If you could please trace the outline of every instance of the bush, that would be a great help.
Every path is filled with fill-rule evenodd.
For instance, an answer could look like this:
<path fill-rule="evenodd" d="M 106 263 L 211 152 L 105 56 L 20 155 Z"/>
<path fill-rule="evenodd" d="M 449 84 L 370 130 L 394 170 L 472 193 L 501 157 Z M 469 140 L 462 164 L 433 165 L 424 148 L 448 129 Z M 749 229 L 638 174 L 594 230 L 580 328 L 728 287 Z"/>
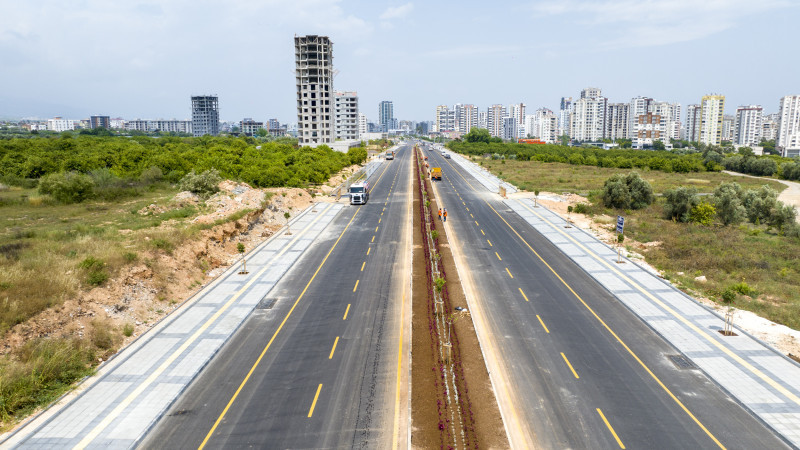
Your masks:
<path fill-rule="evenodd" d="M 749 296 L 755 292 L 746 282 L 743 281 L 732 285 L 728 289 L 734 291 L 742 295 Z"/>
<path fill-rule="evenodd" d="M 63 172 L 44 176 L 40 180 L 38 190 L 40 194 L 50 195 L 58 201 L 66 204 L 73 203 L 78 203 L 92 197 L 94 193 L 94 183 L 91 177 L 75 172 Z"/>
<path fill-rule="evenodd" d="M 701 202 L 693 207 L 690 212 L 690 222 L 698 223 L 704 226 L 709 226 L 713 224 L 713 219 L 716 214 L 716 208 L 709 203 L 705 202 Z"/>
<path fill-rule="evenodd" d="M 153 184 L 162 181 L 164 177 L 163 171 L 157 166 L 152 166 L 142 172 L 139 178 L 142 183 L 149 184 Z"/>
<path fill-rule="evenodd" d="M 642 209 L 650 205 L 654 200 L 654 196 L 652 188 L 646 180 L 642 179 L 638 173 L 631 172 L 626 175 L 619 174 L 615 174 L 604 183 L 602 198 L 603 202 L 606 207 L 622 209 Z"/>
<path fill-rule="evenodd" d="M 588 213 L 588 205 L 587 205 L 583 203 L 579 203 L 575 205 L 574 210 L 575 213 L 584 214 Z"/>
<path fill-rule="evenodd" d="M 766 184 L 757 190 L 748 190 L 743 196 L 742 202 L 745 208 L 748 219 L 751 223 L 760 224 L 768 222 L 773 209 L 777 204 L 777 192 Z"/>
<path fill-rule="evenodd" d="M 742 203 L 741 198 L 743 194 L 743 190 L 738 183 L 722 183 L 714 192 L 714 200 L 718 218 L 725 226 L 733 224 L 738 224 L 742 222 L 746 216 L 746 210 Z"/>
<path fill-rule="evenodd" d="M 664 192 L 664 197 L 666 202 L 664 208 L 665 217 L 680 222 L 689 222 L 692 209 L 699 203 L 699 198 L 697 194 L 697 190 L 693 188 L 680 187 L 675 189 L 671 189 Z"/>
<path fill-rule="evenodd" d="M 732 290 L 730 289 L 731 288 L 724 290 L 721 295 L 722 299 L 725 303 L 731 303 L 735 300 L 736 296 L 736 292 Z"/>
<path fill-rule="evenodd" d="M 124 323 L 122 331 L 124 336 L 128 337 L 132 336 L 134 331 L 134 328 L 133 324 L 129 323 Z"/>
<path fill-rule="evenodd" d="M 368 155 L 367 150 L 361 147 L 355 147 L 348 150 L 347 155 L 349 159 L 351 164 L 360 164 L 366 161 Z"/>
<path fill-rule="evenodd" d="M 181 179 L 179 183 L 179 189 L 197 194 L 203 197 L 207 197 L 219 191 L 219 183 L 222 181 L 218 171 L 212 168 L 199 174 L 192 170 Z"/>

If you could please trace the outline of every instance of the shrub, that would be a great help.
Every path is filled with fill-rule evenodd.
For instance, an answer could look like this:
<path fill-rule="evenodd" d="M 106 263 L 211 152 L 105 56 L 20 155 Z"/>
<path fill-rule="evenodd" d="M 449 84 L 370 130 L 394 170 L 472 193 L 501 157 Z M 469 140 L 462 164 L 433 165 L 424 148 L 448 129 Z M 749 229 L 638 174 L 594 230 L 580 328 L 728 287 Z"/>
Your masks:
<path fill-rule="evenodd" d="M 781 202 L 776 202 L 775 207 L 771 210 L 768 222 L 769 226 L 774 227 L 780 232 L 783 232 L 785 227 L 788 225 L 794 225 L 796 218 L 796 210 L 794 206 L 786 205 Z"/>
<path fill-rule="evenodd" d="M 731 288 L 724 290 L 721 295 L 722 299 L 725 303 L 731 303 L 735 300 L 736 296 L 736 292 L 732 290 L 730 289 Z"/>
<path fill-rule="evenodd" d="M 745 208 L 748 219 L 751 223 L 758 224 L 766 223 L 769 219 L 772 211 L 777 205 L 777 192 L 766 184 L 757 190 L 748 190 L 743 196 L 742 201 Z"/>
<path fill-rule="evenodd" d="M 360 164 L 366 161 L 368 155 L 367 150 L 361 147 L 356 147 L 348 149 L 347 155 L 351 164 Z"/>
<path fill-rule="evenodd" d="M 665 217 L 680 222 L 689 222 L 691 210 L 699 203 L 699 198 L 697 194 L 697 190 L 693 188 L 680 187 L 675 189 L 671 189 L 664 192 L 664 197 L 666 202 L 664 208 Z"/>
<path fill-rule="evenodd" d="M 162 181 L 164 177 L 163 171 L 157 166 L 152 166 L 142 172 L 139 178 L 143 183 L 148 184 L 153 184 Z"/>
<path fill-rule="evenodd" d="M 714 192 L 714 200 L 718 218 L 725 226 L 733 224 L 738 224 L 742 222 L 746 216 L 746 210 L 741 201 L 743 193 L 741 186 L 737 183 L 722 183 Z"/>
<path fill-rule="evenodd" d="M 574 210 L 575 213 L 584 214 L 588 213 L 588 205 L 587 205 L 583 203 L 579 203 L 575 205 Z"/>
<path fill-rule="evenodd" d="M 179 189 L 197 194 L 203 197 L 207 197 L 219 191 L 218 184 L 222 181 L 218 171 L 212 168 L 199 174 L 192 170 L 181 179 L 179 183 Z"/>
<path fill-rule="evenodd" d="M 123 330 L 122 331 L 124 336 L 128 337 L 132 336 L 134 331 L 134 327 L 133 324 L 129 323 L 125 323 L 123 326 Z"/>
<path fill-rule="evenodd" d="M 94 183 L 89 176 L 75 172 L 63 172 L 44 176 L 40 180 L 38 189 L 40 194 L 50 195 L 58 201 L 66 204 L 73 203 L 78 203 L 92 197 L 94 190 Z"/>
<path fill-rule="evenodd" d="M 693 207 L 690 212 L 690 222 L 698 223 L 704 226 L 709 226 L 713 224 L 713 219 L 716 214 L 716 208 L 711 204 L 707 202 L 701 202 Z"/>
<path fill-rule="evenodd" d="M 654 200 L 654 196 L 652 188 L 649 183 L 645 180 L 636 172 L 631 172 L 624 176 L 621 174 L 615 174 L 604 183 L 603 192 L 603 202 L 606 207 L 622 209 L 641 209 L 650 205 Z"/>
<path fill-rule="evenodd" d="M 754 291 L 746 282 L 742 281 L 742 282 L 737 283 L 730 286 L 729 289 L 730 290 L 737 292 L 742 295 L 750 296 Z"/>

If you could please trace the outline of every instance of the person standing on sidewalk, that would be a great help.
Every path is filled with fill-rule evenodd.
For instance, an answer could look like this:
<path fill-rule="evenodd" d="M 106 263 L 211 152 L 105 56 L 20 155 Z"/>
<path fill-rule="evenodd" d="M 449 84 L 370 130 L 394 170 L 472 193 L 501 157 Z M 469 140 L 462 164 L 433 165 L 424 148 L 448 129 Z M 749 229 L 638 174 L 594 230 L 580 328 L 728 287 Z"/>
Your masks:
<path fill-rule="evenodd" d="M 443 221 L 446 222 L 447 218 L 447 212 L 446 207 L 443 211 Z"/>
<path fill-rule="evenodd" d="M 439 208 L 438 211 L 438 215 L 440 222 L 442 219 L 442 208 Z"/>

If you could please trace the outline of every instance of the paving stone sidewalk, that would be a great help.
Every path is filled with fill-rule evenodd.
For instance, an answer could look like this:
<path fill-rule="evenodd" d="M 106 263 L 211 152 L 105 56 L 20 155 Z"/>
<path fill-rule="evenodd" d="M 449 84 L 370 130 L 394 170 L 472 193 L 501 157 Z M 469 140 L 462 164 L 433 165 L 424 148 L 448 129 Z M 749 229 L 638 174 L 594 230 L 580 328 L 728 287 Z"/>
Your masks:
<path fill-rule="evenodd" d="M 2 447 L 35 448 L 130 448 L 137 443 L 202 369 L 301 255 L 324 230 L 344 205 L 323 203 L 306 209 L 291 222 L 291 236 L 281 231 L 247 255 L 247 275 L 238 274 L 242 266 L 237 263 L 180 308 L 103 366 L 97 374 L 78 388 L 79 394 L 65 397 L 62 403 L 41 415 L 0 443 Z"/>
<path fill-rule="evenodd" d="M 507 205 L 613 294 L 636 315 L 669 342 L 708 376 L 795 446 L 800 447 L 800 365 L 781 354 L 771 347 L 738 329 L 733 329 L 738 336 L 723 336 L 719 331 L 725 328 L 724 318 L 685 294 L 663 279 L 625 258 L 623 264 L 617 263 L 617 251 L 580 228 L 565 228 L 566 222 L 560 216 L 528 199 L 504 201 Z"/>
<path fill-rule="evenodd" d="M 473 163 L 466 158 L 458 154 L 447 151 L 451 154 L 451 160 L 460 165 L 465 170 L 470 173 L 473 177 L 491 192 L 498 193 L 501 185 L 506 188 L 507 195 L 518 191 L 514 186 L 501 180 L 487 170 L 474 163 Z"/>

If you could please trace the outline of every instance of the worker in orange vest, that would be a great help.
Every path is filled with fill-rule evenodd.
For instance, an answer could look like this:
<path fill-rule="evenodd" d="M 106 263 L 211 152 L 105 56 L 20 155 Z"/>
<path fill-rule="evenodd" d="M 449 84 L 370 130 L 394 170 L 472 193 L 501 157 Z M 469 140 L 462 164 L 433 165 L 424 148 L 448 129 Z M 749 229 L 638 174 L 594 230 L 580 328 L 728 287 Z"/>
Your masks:
<path fill-rule="evenodd" d="M 446 222 L 447 218 L 447 212 L 446 207 L 443 211 L 443 221 Z"/>
<path fill-rule="evenodd" d="M 439 208 L 438 211 L 438 215 L 440 220 L 442 220 L 442 208 Z"/>

